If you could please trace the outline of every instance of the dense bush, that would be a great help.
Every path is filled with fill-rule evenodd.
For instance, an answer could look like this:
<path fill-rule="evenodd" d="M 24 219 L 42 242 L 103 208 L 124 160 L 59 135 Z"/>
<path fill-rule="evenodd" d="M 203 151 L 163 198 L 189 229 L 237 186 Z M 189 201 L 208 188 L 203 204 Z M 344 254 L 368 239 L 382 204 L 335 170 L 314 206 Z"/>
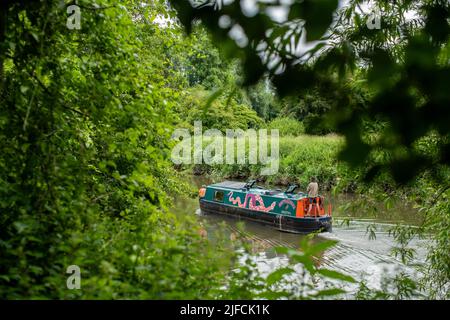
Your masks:
<path fill-rule="evenodd" d="M 250 106 L 238 103 L 234 97 L 229 95 L 223 94 L 212 100 L 213 93 L 205 90 L 200 87 L 196 87 L 188 91 L 185 95 L 182 103 L 180 104 L 179 109 L 183 114 L 182 121 L 176 126 L 183 127 L 192 128 L 195 121 L 201 121 L 204 129 L 210 129 L 214 128 L 225 132 L 226 129 L 241 129 L 245 130 L 249 128 L 257 129 L 263 126 L 264 122 Z"/>
<path fill-rule="evenodd" d="M 195 225 L 189 218 L 183 223 L 167 212 L 171 202 L 170 194 L 180 192 L 184 188 L 169 162 L 171 130 L 177 114 L 172 111 L 178 102 L 178 86 L 183 83 L 181 75 L 171 68 L 166 55 L 175 53 L 181 48 L 173 45 L 170 52 L 158 43 L 179 39 L 176 29 L 161 30 L 155 25 L 150 26 L 136 18 L 143 14 L 150 16 L 161 13 L 154 8 L 137 8 L 148 12 L 137 12 L 130 1 L 126 8 L 106 5 L 104 10 L 83 10 L 82 30 L 72 32 L 65 27 L 66 16 L 58 1 L 48 1 L 33 5 L 12 4 L 9 8 L 6 41 L 1 42 L 1 65 L 5 67 L 0 74 L 0 141 L 0 298 L 208 298 L 223 282 L 223 267 L 228 263 L 225 254 L 208 248 L 208 244 L 200 239 Z M 69 290 L 66 286 L 66 268 L 72 264 L 81 268 L 82 290 Z M 184 49 L 183 42 L 177 42 Z"/>
<path fill-rule="evenodd" d="M 169 138 L 174 126 L 192 126 L 194 120 L 202 120 L 205 128 L 264 128 L 261 116 L 270 121 L 280 109 L 266 83 L 245 98 L 243 92 L 230 87 L 230 82 L 243 78 L 245 84 L 255 83 L 266 71 L 252 48 L 239 49 L 227 38 L 228 30 L 218 29 L 214 38 L 226 47 L 228 55 L 238 52 L 245 62 L 243 76 L 233 75 L 216 50 L 212 52 L 205 33 L 185 39 L 165 1 L 154 1 L 148 6 L 132 1 L 76 1 L 83 9 L 81 30 L 69 30 L 66 26 L 66 9 L 61 1 L 9 1 L 0 2 L 0 298 L 231 298 L 306 298 L 272 286 L 294 271 L 285 267 L 262 279 L 251 264 L 237 269 L 234 248 L 224 248 L 222 239 L 213 246 L 199 236 L 197 223 L 190 216 L 183 219 L 170 215 L 171 195 L 187 190 L 169 161 L 171 144 Z M 345 45 L 326 52 L 327 59 L 318 59 L 318 68 L 299 68 L 297 61 L 271 77 L 280 93 L 295 93 L 300 100 L 289 103 L 283 114 L 293 114 L 304 123 L 306 132 L 327 133 L 313 123 L 324 112 L 335 111 L 334 128 L 347 137 L 343 158 L 352 164 L 373 165 L 372 178 L 377 192 L 384 193 L 386 183 L 392 182 L 381 168 L 389 169 L 399 181 L 405 181 L 424 169 L 424 178 L 416 181 L 418 203 L 427 214 L 423 230 L 435 237 L 428 254 L 429 267 L 423 284 L 431 290 L 431 297 L 449 297 L 449 230 L 448 145 L 448 58 L 448 12 L 442 3 L 420 7 L 425 19 L 424 29 L 402 38 L 403 46 L 392 46 L 392 52 L 380 51 L 370 52 L 363 64 L 371 67 L 360 74 L 375 93 L 367 99 L 347 90 L 355 82 L 349 75 L 352 68 L 356 68 L 358 43 L 379 48 L 385 37 L 400 38 L 384 31 L 380 40 L 362 39 L 367 34 L 351 29 L 345 37 Z M 256 177 L 275 183 L 299 182 L 304 187 L 312 175 L 317 176 L 323 188 L 337 187 L 353 191 L 362 173 L 337 161 L 337 153 L 344 141 L 338 136 L 319 137 L 301 136 L 281 138 L 281 167 L 278 173 L 268 178 L 259 176 L 260 165 L 230 165 L 200 166 L 200 171 L 241 178 Z M 310 246 L 306 237 L 300 253 L 281 247 L 279 252 L 301 262 L 308 272 L 352 282 L 351 278 L 316 267 L 312 258 L 332 244 Z M 66 270 L 70 264 L 81 267 L 82 291 L 68 291 Z M 382 117 L 373 136 L 360 136 L 361 121 Z M 309 35 L 319 36 L 328 19 L 307 19 Z M 179 17 L 189 30 L 196 16 L 185 0 Z M 203 7 L 202 20 L 207 16 L 208 28 L 218 28 L 214 20 L 221 14 Z M 249 38 L 266 34 L 253 23 L 245 23 Z M 351 1 L 342 21 L 354 18 L 357 1 Z M 229 13 L 245 22 L 239 3 L 235 2 Z M 334 6 L 324 6 L 318 13 L 331 17 Z M 301 280 L 295 285 L 312 287 L 315 280 L 303 271 L 311 283 Z M 392 10 L 405 11 L 413 2 L 404 1 Z M 277 119 L 283 128 L 290 128 L 289 119 Z M 398 231 L 396 240 L 407 244 L 407 239 Z M 250 19 L 268 23 L 259 13 Z M 304 12 L 295 4 L 294 16 Z M 325 85 L 313 88 L 315 81 Z M 161 24 L 161 16 L 170 17 Z M 309 297 L 321 297 L 320 292 Z"/>
<path fill-rule="evenodd" d="M 338 187 L 342 191 L 355 191 L 360 179 L 360 171 L 352 169 L 346 164 L 336 160 L 338 152 L 344 144 L 344 140 L 340 137 L 335 135 L 321 136 L 300 135 L 296 137 L 292 136 L 281 137 L 279 141 L 279 170 L 276 174 L 267 176 L 261 176 L 260 171 L 263 166 L 261 163 L 255 164 L 249 164 L 247 160 L 245 164 L 222 164 L 208 165 L 204 164 L 198 165 L 190 165 L 184 166 L 184 169 L 188 169 L 196 174 L 211 174 L 225 178 L 237 178 L 242 179 L 255 178 L 273 184 L 277 184 L 286 185 L 290 183 L 298 183 L 305 189 L 312 176 L 317 177 L 321 186 L 322 190 L 329 190 L 334 187 Z M 248 158 L 249 146 L 248 141 L 246 144 L 246 154 Z M 205 147 L 209 142 L 204 142 Z"/>
<path fill-rule="evenodd" d="M 267 128 L 270 129 L 278 129 L 279 131 L 280 136 L 298 136 L 304 133 L 304 128 L 303 124 L 299 121 L 291 117 L 278 117 L 268 123 Z"/>

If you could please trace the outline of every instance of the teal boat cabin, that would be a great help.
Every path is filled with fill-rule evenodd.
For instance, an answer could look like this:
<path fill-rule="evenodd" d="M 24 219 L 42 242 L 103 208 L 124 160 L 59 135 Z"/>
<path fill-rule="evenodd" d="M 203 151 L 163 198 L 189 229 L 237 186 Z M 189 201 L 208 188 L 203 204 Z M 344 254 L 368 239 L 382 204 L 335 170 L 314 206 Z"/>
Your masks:
<path fill-rule="evenodd" d="M 279 190 L 270 190 L 255 185 L 257 181 L 253 180 L 246 183 L 244 182 L 226 181 L 202 187 L 199 191 L 199 200 L 202 213 L 207 214 L 218 214 L 235 217 L 258 222 L 273 226 L 281 231 L 300 233 L 323 232 L 331 232 L 332 228 L 331 205 L 325 205 L 325 199 L 321 196 L 311 198 L 306 194 L 302 192 L 294 193 L 298 185 L 290 185 L 285 191 Z"/>

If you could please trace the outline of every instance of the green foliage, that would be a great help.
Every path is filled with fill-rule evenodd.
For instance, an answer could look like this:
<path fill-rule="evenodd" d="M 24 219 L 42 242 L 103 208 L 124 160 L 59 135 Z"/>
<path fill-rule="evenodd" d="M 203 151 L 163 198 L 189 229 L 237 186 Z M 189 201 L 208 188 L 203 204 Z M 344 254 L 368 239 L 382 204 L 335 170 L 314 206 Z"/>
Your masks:
<path fill-rule="evenodd" d="M 179 218 L 167 212 L 172 200 L 169 195 L 186 189 L 169 161 L 171 130 L 181 117 L 179 105 L 192 103 L 191 119 L 198 120 L 204 111 L 209 116 L 216 115 L 210 126 L 245 128 L 263 126 L 262 120 L 250 108 L 243 106 L 239 98 L 229 99 L 222 97 L 211 101 L 209 109 L 202 108 L 207 94 L 180 95 L 179 90 L 194 80 L 185 78 L 182 71 L 184 41 L 180 39 L 178 29 L 162 29 L 156 24 L 148 24 L 165 8 L 160 2 L 146 8 L 129 1 L 114 7 L 106 0 L 97 7 L 83 1 L 83 25 L 82 30 L 70 32 L 64 27 L 65 18 L 57 1 L 44 3 L 8 5 L 8 29 L 1 46 L 8 46 L 0 61 L 5 67 L 1 76 L 0 137 L 3 143 L 0 158 L 0 251 L 0 297 L 9 299 L 32 298 L 152 299 L 257 298 L 260 292 L 254 290 L 276 284 L 282 277 L 262 278 L 250 262 L 239 264 L 233 258 L 234 254 L 221 245 L 211 243 L 199 237 L 195 219 L 191 217 Z M 81 290 L 69 290 L 66 286 L 66 267 L 77 264 L 81 270 Z M 226 276 L 230 269 L 238 271 Z"/>
<path fill-rule="evenodd" d="M 358 290 L 355 296 L 356 299 L 361 300 L 395 300 L 418 299 L 424 298 L 424 296 L 418 289 L 417 281 L 413 279 L 408 275 L 402 272 L 401 272 L 392 279 L 383 276 L 380 289 L 371 289 L 363 282 L 360 283 Z"/>
<path fill-rule="evenodd" d="M 233 96 L 224 94 L 220 91 L 212 93 L 197 87 L 188 91 L 185 98 L 179 108 L 180 112 L 184 111 L 185 115 L 180 125 L 184 127 L 192 128 L 194 121 L 202 121 L 202 125 L 205 130 L 214 128 L 223 131 L 227 129 L 241 129 L 245 130 L 249 128 L 257 129 L 263 126 L 263 120 L 258 117 L 257 113 L 248 106 L 244 104 L 239 104 Z"/>
<path fill-rule="evenodd" d="M 267 128 L 270 129 L 278 129 L 281 137 L 288 136 L 298 136 L 304 133 L 304 127 L 302 123 L 292 118 L 288 117 L 278 117 L 268 123 Z"/>
<path fill-rule="evenodd" d="M 305 187 L 310 181 L 311 177 L 316 176 L 320 184 L 321 189 L 329 189 L 339 183 L 346 186 L 350 186 L 352 179 L 356 179 L 357 173 L 349 170 L 347 166 L 336 161 L 336 157 L 339 150 L 342 145 L 342 139 L 337 136 L 313 136 L 304 135 L 297 137 L 290 137 L 281 139 L 280 144 L 280 170 L 278 174 L 279 182 L 288 183 L 296 182 Z M 276 177 L 268 177 L 271 180 Z"/>
<path fill-rule="evenodd" d="M 343 144 L 343 139 L 335 135 L 323 136 L 300 135 L 296 137 L 292 136 L 281 137 L 279 143 L 279 153 L 280 157 L 279 166 L 279 170 L 276 174 L 268 176 L 260 176 L 261 164 L 229 164 L 203 165 L 190 166 L 191 169 L 198 173 L 207 173 L 225 178 L 239 178 L 241 179 L 254 178 L 273 184 L 282 185 L 286 185 L 290 183 L 298 183 L 301 187 L 305 189 L 311 177 L 316 176 L 319 182 L 321 190 L 330 190 L 335 187 L 342 191 L 355 191 L 359 183 L 359 177 L 361 173 L 357 170 L 353 170 L 347 165 L 336 160 L 337 155 Z M 246 143 L 246 154 L 248 154 L 249 143 Z"/>
<path fill-rule="evenodd" d="M 217 11 L 210 6 L 194 9 L 188 1 L 172 0 L 181 22 L 192 35 L 186 39 L 165 1 L 154 1 L 146 6 L 134 1 L 76 1 L 82 9 L 82 30 L 67 30 L 64 1 L 13 1 L 0 2 L 0 297 L 12 299 L 29 298 L 175 299 L 224 298 L 312 298 L 341 297 L 343 291 L 332 284 L 317 292 L 313 279 L 354 282 L 352 278 L 332 270 L 317 268 L 314 259 L 333 244 L 303 242 L 301 252 L 280 248 L 294 264 L 274 271 L 265 278 L 257 271 L 248 254 L 244 262 L 220 244 L 214 247 L 199 236 L 195 220 L 170 215 L 171 195 L 187 190 L 169 161 L 171 143 L 169 139 L 174 126 L 190 127 L 195 120 L 202 120 L 205 128 L 263 128 L 265 119 L 282 130 L 280 172 L 266 180 L 273 183 L 298 182 L 304 186 L 311 176 L 317 176 L 322 188 L 349 191 L 367 187 L 359 180 L 364 176 L 374 184 L 365 191 L 385 195 L 388 207 L 397 184 L 418 178 L 407 186 L 426 216 L 421 230 L 393 229 L 392 234 L 397 244 L 392 253 L 408 264 L 415 253 L 407 246 L 413 234 L 427 233 L 433 236 L 423 277 L 419 283 L 404 274 L 387 280 L 382 290 L 370 290 L 362 283 L 357 297 L 402 299 L 420 296 L 416 291 L 423 288 L 431 298 L 449 298 L 449 253 L 449 93 L 449 9 L 447 1 L 381 1 L 377 4 L 383 13 L 383 30 L 367 30 L 356 0 L 336 13 L 336 21 L 331 20 L 338 1 L 293 1 L 286 23 L 275 22 L 264 12 L 276 4 L 260 4 L 261 11 L 250 17 L 243 14 L 238 0 Z M 259 175 L 260 166 L 226 165 L 212 167 L 212 173 L 242 178 Z M 66 289 L 66 267 L 76 263 L 82 271 L 82 291 Z M 323 39 L 300 57 L 294 50 L 304 34 L 308 40 Z M 237 42 L 230 38 L 230 29 L 237 24 L 243 29 L 248 42 Z M 300 263 L 302 270 L 294 291 L 284 289 Z M 342 136 L 319 137 L 299 135 L 304 131 L 313 134 L 336 132 Z M 416 9 L 420 18 L 406 22 L 405 11 Z M 214 50 L 202 28 L 206 28 L 222 51 Z M 221 28 L 218 22 L 225 12 L 232 24 Z M 241 74 L 234 61 L 223 58 L 237 58 L 244 64 Z M 256 85 L 244 92 L 238 84 Z M 204 25 L 192 28 L 197 17 Z M 354 168 L 335 159 L 339 156 Z"/>
<path fill-rule="evenodd" d="M 273 119 L 280 111 L 280 104 L 277 98 L 274 90 L 268 78 L 264 78 L 255 85 L 247 89 L 247 94 L 249 102 L 254 110 L 258 113 L 258 115 L 266 121 Z"/>
<path fill-rule="evenodd" d="M 309 235 L 302 239 L 300 245 L 300 251 L 297 251 L 283 247 L 276 248 L 277 253 L 286 254 L 290 259 L 292 265 L 299 264 L 303 267 L 303 271 L 300 275 L 296 274 L 300 279 L 294 276 L 287 280 L 285 275 L 292 275 L 294 270 L 290 267 L 281 268 L 271 273 L 267 278 L 267 284 L 273 286 L 275 284 L 279 284 L 285 281 L 299 290 L 294 296 L 290 295 L 286 296 L 287 298 L 308 299 L 327 299 L 331 296 L 338 297 L 347 292 L 346 291 L 334 285 L 330 285 L 325 282 L 328 280 L 337 280 L 341 283 L 355 283 L 356 281 L 350 276 L 341 273 L 337 271 L 318 267 L 315 262 L 318 257 L 326 250 L 334 246 L 337 242 L 333 241 L 314 241 L 314 235 Z M 324 281 L 325 285 L 325 289 L 317 290 L 315 284 L 319 281 Z M 274 292 L 270 291 L 262 294 L 262 298 L 269 294 Z"/>
<path fill-rule="evenodd" d="M 256 298 L 265 299 L 326 299 L 340 297 L 347 292 L 329 281 L 337 281 L 340 283 L 355 283 L 355 279 L 349 276 L 336 271 L 317 267 L 316 261 L 324 251 L 334 246 L 336 241 L 318 241 L 313 234 L 302 239 L 300 245 L 299 251 L 284 247 L 279 247 L 275 248 L 277 253 L 285 255 L 289 257 L 289 263 L 285 266 L 281 266 L 264 277 L 259 274 L 256 263 L 252 259 L 248 245 L 244 245 L 241 255 L 245 262 L 244 267 L 238 269 L 233 271 L 230 286 L 226 289 L 231 298 L 236 299 Z M 319 282 L 323 282 L 323 289 L 317 290 L 315 285 Z"/>
<path fill-rule="evenodd" d="M 242 60 L 246 84 L 251 84 L 268 75 L 280 96 L 300 97 L 300 101 L 289 102 L 285 114 L 294 115 L 303 122 L 307 133 L 312 133 L 309 128 L 319 128 L 318 132 L 323 132 L 321 126 L 345 137 L 345 144 L 338 156 L 354 168 L 351 175 L 374 183 L 377 189 L 384 187 L 386 193 L 393 180 L 408 187 L 412 194 L 416 194 L 422 210 L 427 213 L 423 229 L 432 234 L 435 241 L 428 258 L 430 263 L 425 279 L 432 297 L 448 297 L 449 288 L 448 243 L 448 201 L 431 198 L 435 190 L 444 190 L 438 195 L 447 199 L 449 175 L 450 93 L 446 86 L 450 82 L 449 55 L 450 24 L 450 5 L 448 1 L 423 0 L 419 1 L 379 1 L 372 3 L 372 11 L 378 11 L 381 19 L 381 28 L 367 28 L 367 19 L 358 0 L 349 1 L 346 5 L 336 10 L 336 1 L 296 1 L 283 5 L 288 14 L 287 21 L 280 23 L 267 14 L 269 8 L 281 5 L 277 3 L 261 5 L 256 13 L 250 17 L 245 15 L 236 1 L 215 11 L 212 6 L 193 8 L 186 0 L 172 0 L 181 21 L 189 33 L 193 19 L 199 19 L 211 33 L 214 40 L 229 56 Z M 408 248 L 405 232 L 393 232 L 399 244 L 392 252 L 406 262 L 414 254 Z M 302 115 L 308 100 L 304 97 L 313 92 L 317 93 L 310 101 L 320 104 L 326 114 L 325 118 L 320 112 Z M 240 25 L 247 40 L 243 46 L 229 37 L 229 31 L 236 25 Z M 297 48 L 303 46 L 300 40 L 305 33 L 307 38 L 324 40 L 299 53 Z M 281 168 L 289 168 L 289 178 L 307 170 L 287 165 L 288 158 L 283 158 Z M 398 285 L 406 295 L 398 294 L 400 298 L 410 296 L 411 282 L 401 280 Z M 224 13 L 232 20 L 228 26 L 220 26 L 218 22 Z M 364 297 L 387 298 L 383 291 Z M 321 162 L 309 160 L 309 167 Z M 412 11 L 416 14 L 413 19 L 407 17 Z M 312 124 L 305 117 L 311 117 Z"/>
<path fill-rule="evenodd" d="M 336 10 L 336 1 L 297 1 L 283 5 L 288 12 L 288 21 L 279 24 L 266 14 L 266 9 L 280 4 L 264 4 L 251 18 L 244 15 L 238 1 L 227 5 L 216 11 L 213 6 L 192 7 L 188 1 L 172 0 L 180 20 L 189 32 L 195 19 L 199 19 L 211 32 L 213 40 L 230 56 L 241 58 L 246 84 L 253 84 L 268 73 L 280 96 L 304 94 L 315 88 L 335 102 L 329 114 L 335 132 L 346 136 L 346 145 L 339 157 L 352 165 L 365 168 L 367 179 L 371 180 L 384 169 L 388 170 L 398 182 L 405 183 L 420 173 L 423 169 L 441 165 L 448 166 L 449 160 L 448 128 L 450 95 L 445 87 L 450 75 L 448 62 L 441 58 L 447 56 L 450 31 L 448 19 L 450 10 L 448 2 L 431 0 L 390 2 L 381 1 L 373 6 L 380 9 L 384 23 L 381 29 L 369 29 L 359 9 L 359 0 L 350 1 L 348 5 Z M 417 152 L 413 146 L 414 142 L 434 130 L 438 133 L 442 143 L 439 147 L 439 157 L 432 157 L 426 153 Z M 361 75 L 371 95 L 367 103 L 363 105 L 354 100 L 354 92 L 350 83 L 358 64 L 363 66 Z M 364 120 L 373 118 L 386 122 L 387 126 L 376 142 L 369 143 L 363 140 L 364 133 L 361 126 Z M 300 56 L 295 50 L 304 31 L 309 38 L 327 40 L 319 43 Z M 240 25 L 248 41 L 240 47 L 229 35 L 229 31 L 236 25 Z M 367 161 L 376 150 L 385 150 L 391 154 L 390 159 L 381 163 Z M 420 17 L 411 23 L 406 23 L 406 13 L 415 9 Z M 230 18 L 231 24 L 221 27 L 218 20 L 225 14 Z M 332 14 L 337 18 L 332 23 Z"/>
<path fill-rule="evenodd" d="M 100 298 L 104 299 L 139 298 L 203 298 L 212 296 L 212 291 L 222 285 L 223 269 L 229 262 L 225 253 L 213 250 L 198 236 L 194 222 L 188 219 L 183 223 L 166 211 L 172 200 L 167 195 L 184 189 L 168 160 L 175 105 L 179 102 L 178 88 L 185 82 L 166 57 L 177 50 L 167 51 L 157 44 L 178 40 L 180 34 L 177 29 L 160 29 L 132 17 L 154 17 L 155 10 L 166 8 L 156 3 L 154 7 L 134 7 L 131 1 L 119 7 L 103 0 L 98 8 L 86 1 L 79 2 L 83 9 L 82 30 L 70 31 L 65 27 L 66 15 L 58 0 L 25 4 L 9 2 L 7 32 L 2 34 L 0 63 L 5 66 L 0 81 L 0 138 L 2 142 L 0 157 L 0 275 L 0 297 L 12 299 L 29 298 Z M 66 267 L 74 264 L 81 268 L 82 290 L 69 290 L 66 286 Z"/>
<path fill-rule="evenodd" d="M 187 75 L 188 83 L 190 87 L 201 85 L 207 90 L 213 90 L 222 87 L 224 84 L 233 83 L 233 66 L 229 63 L 227 63 L 216 48 L 211 45 L 206 33 L 201 30 L 199 30 L 191 36 L 190 44 L 187 48 L 189 49 L 186 59 L 182 64 L 184 71 Z"/>
<path fill-rule="evenodd" d="M 450 204 L 449 200 L 450 196 L 449 186 L 437 189 L 436 193 L 429 195 L 429 200 L 424 204 L 422 208 L 426 215 L 424 226 L 424 231 L 433 233 L 435 241 L 429 248 L 427 259 L 428 263 L 426 267 L 425 274 L 426 275 L 421 284 L 430 293 L 430 297 L 446 299 L 450 298 L 450 289 L 449 285 L 450 281 L 450 253 L 448 249 L 450 238 Z"/>
<path fill-rule="evenodd" d="M 417 231 L 415 228 L 413 228 L 402 226 L 397 226 L 389 230 L 389 234 L 393 236 L 396 241 L 397 246 L 392 248 L 391 252 L 395 258 L 400 257 L 403 264 L 406 264 L 412 260 L 415 255 L 415 250 L 408 247 L 408 245 L 412 238 L 416 235 Z"/>

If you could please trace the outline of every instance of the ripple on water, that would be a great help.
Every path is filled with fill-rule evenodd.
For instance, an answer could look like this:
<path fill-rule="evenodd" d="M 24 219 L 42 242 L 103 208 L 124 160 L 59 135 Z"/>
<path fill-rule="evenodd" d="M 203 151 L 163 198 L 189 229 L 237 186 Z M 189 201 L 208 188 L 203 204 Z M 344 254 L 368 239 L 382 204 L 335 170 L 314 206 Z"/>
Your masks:
<path fill-rule="evenodd" d="M 392 278 L 401 271 L 417 278 L 418 274 L 414 268 L 403 264 L 391 254 L 391 250 L 395 244 L 394 240 L 384 229 L 386 224 L 377 225 L 376 239 L 369 240 L 366 230 L 367 222 L 353 222 L 348 226 L 337 226 L 333 228 L 333 233 L 320 233 L 319 238 L 339 241 L 336 245 L 324 252 L 317 261 L 319 267 L 335 270 L 350 275 L 359 281 L 364 280 L 369 288 L 376 289 L 381 289 L 384 277 Z M 247 223 L 244 234 L 236 227 L 234 220 L 218 219 L 226 222 L 229 230 L 236 233 L 240 232 L 243 237 L 252 244 L 255 264 L 262 275 L 266 275 L 280 267 L 288 265 L 288 260 L 285 256 L 275 253 L 274 247 L 282 246 L 297 250 L 302 236 L 298 235 L 282 233 L 270 227 L 251 222 Z M 420 264 L 424 262 L 426 252 L 425 247 L 427 240 L 412 239 L 411 245 L 418 253 L 414 263 Z M 353 293 L 358 287 L 354 284 L 347 284 L 344 289 Z"/>
<path fill-rule="evenodd" d="M 402 264 L 400 260 L 392 256 L 391 251 L 395 245 L 395 241 L 389 234 L 388 229 L 396 224 L 367 218 L 359 218 L 350 221 L 349 225 L 341 225 L 335 220 L 332 233 L 321 233 L 317 239 L 323 239 L 338 240 L 337 244 L 322 254 L 317 261 L 320 267 L 336 270 L 350 275 L 359 280 L 364 280 L 369 287 L 380 289 L 383 277 L 387 276 L 392 277 L 402 271 L 411 275 L 416 273 L 413 268 Z M 252 222 L 245 222 L 245 229 L 244 234 L 236 225 L 238 220 L 219 216 L 202 216 L 197 199 L 191 199 L 174 204 L 178 214 L 196 214 L 200 220 L 204 220 L 208 231 L 212 229 L 217 230 L 217 225 L 225 222 L 226 228 L 230 234 L 239 234 L 251 243 L 253 256 L 257 266 L 263 274 L 268 273 L 281 266 L 285 266 L 288 262 L 286 257 L 275 252 L 273 248 L 280 246 L 298 250 L 302 235 L 279 232 L 273 228 Z M 413 239 L 408 246 L 416 250 L 416 257 L 413 262 L 417 264 L 424 264 L 428 240 Z M 369 240 L 367 230 L 369 224 L 375 226 L 376 240 Z"/>

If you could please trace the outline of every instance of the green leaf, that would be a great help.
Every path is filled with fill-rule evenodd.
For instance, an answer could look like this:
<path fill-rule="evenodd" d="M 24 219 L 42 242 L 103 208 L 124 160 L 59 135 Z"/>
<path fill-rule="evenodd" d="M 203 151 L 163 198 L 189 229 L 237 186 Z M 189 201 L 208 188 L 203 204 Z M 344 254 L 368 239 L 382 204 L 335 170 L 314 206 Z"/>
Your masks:
<path fill-rule="evenodd" d="M 271 300 L 276 300 L 284 297 L 288 297 L 290 296 L 290 292 L 286 291 L 267 291 L 258 295 L 259 298 Z"/>
<path fill-rule="evenodd" d="M 340 272 L 328 269 L 318 269 L 317 272 L 318 273 L 328 278 L 336 279 L 348 282 L 355 283 L 356 283 L 356 280 L 352 277 L 351 276 L 340 273 Z"/>
<path fill-rule="evenodd" d="M 319 39 L 323 35 L 330 25 L 332 21 L 332 16 L 337 7 L 338 1 L 336 0 L 305 0 L 303 1 L 294 3 L 291 7 L 289 15 L 289 20 L 300 18 L 305 20 L 305 26 L 307 33 L 307 40 L 310 41 Z"/>
<path fill-rule="evenodd" d="M 275 247 L 274 249 L 276 253 L 282 254 L 286 254 L 287 255 L 289 251 L 290 250 L 286 247 Z"/>
<path fill-rule="evenodd" d="M 330 248 L 334 246 L 338 243 L 338 241 L 332 240 L 328 240 L 326 241 L 320 242 L 316 244 L 314 244 L 308 247 L 307 250 L 308 254 L 312 255 L 316 255 L 325 251 Z"/>
<path fill-rule="evenodd" d="M 205 112 L 211 107 L 212 103 L 216 100 L 223 94 L 224 90 L 225 89 L 222 88 L 215 90 L 208 98 L 205 104 L 202 109 L 203 109 L 203 112 Z"/>
<path fill-rule="evenodd" d="M 303 264 L 304 267 L 311 273 L 315 273 L 315 267 L 311 257 L 309 256 L 298 254 L 296 254 L 291 256 L 291 258 L 296 262 Z"/>
<path fill-rule="evenodd" d="M 333 289 L 328 289 L 319 291 L 317 294 L 313 295 L 313 297 L 320 297 L 329 296 L 333 296 L 341 294 L 346 293 L 346 291 L 342 289 L 335 288 Z"/>
<path fill-rule="evenodd" d="M 39 40 L 39 35 L 34 31 L 30 31 L 30 33 L 34 39 L 38 42 Z"/>
<path fill-rule="evenodd" d="M 20 88 L 21 93 L 24 94 L 29 90 L 29 87 L 27 86 L 21 85 Z"/>
<path fill-rule="evenodd" d="M 15 221 L 13 224 L 19 234 L 23 232 L 24 230 L 28 228 L 28 225 L 25 223 L 19 221 Z"/>
<path fill-rule="evenodd" d="M 290 274 L 295 271 L 291 268 L 287 267 L 276 270 L 277 271 L 272 272 L 267 278 L 266 281 L 269 286 L 274 284 L 282 279 L 284 275 L 289 274 Z"/>

